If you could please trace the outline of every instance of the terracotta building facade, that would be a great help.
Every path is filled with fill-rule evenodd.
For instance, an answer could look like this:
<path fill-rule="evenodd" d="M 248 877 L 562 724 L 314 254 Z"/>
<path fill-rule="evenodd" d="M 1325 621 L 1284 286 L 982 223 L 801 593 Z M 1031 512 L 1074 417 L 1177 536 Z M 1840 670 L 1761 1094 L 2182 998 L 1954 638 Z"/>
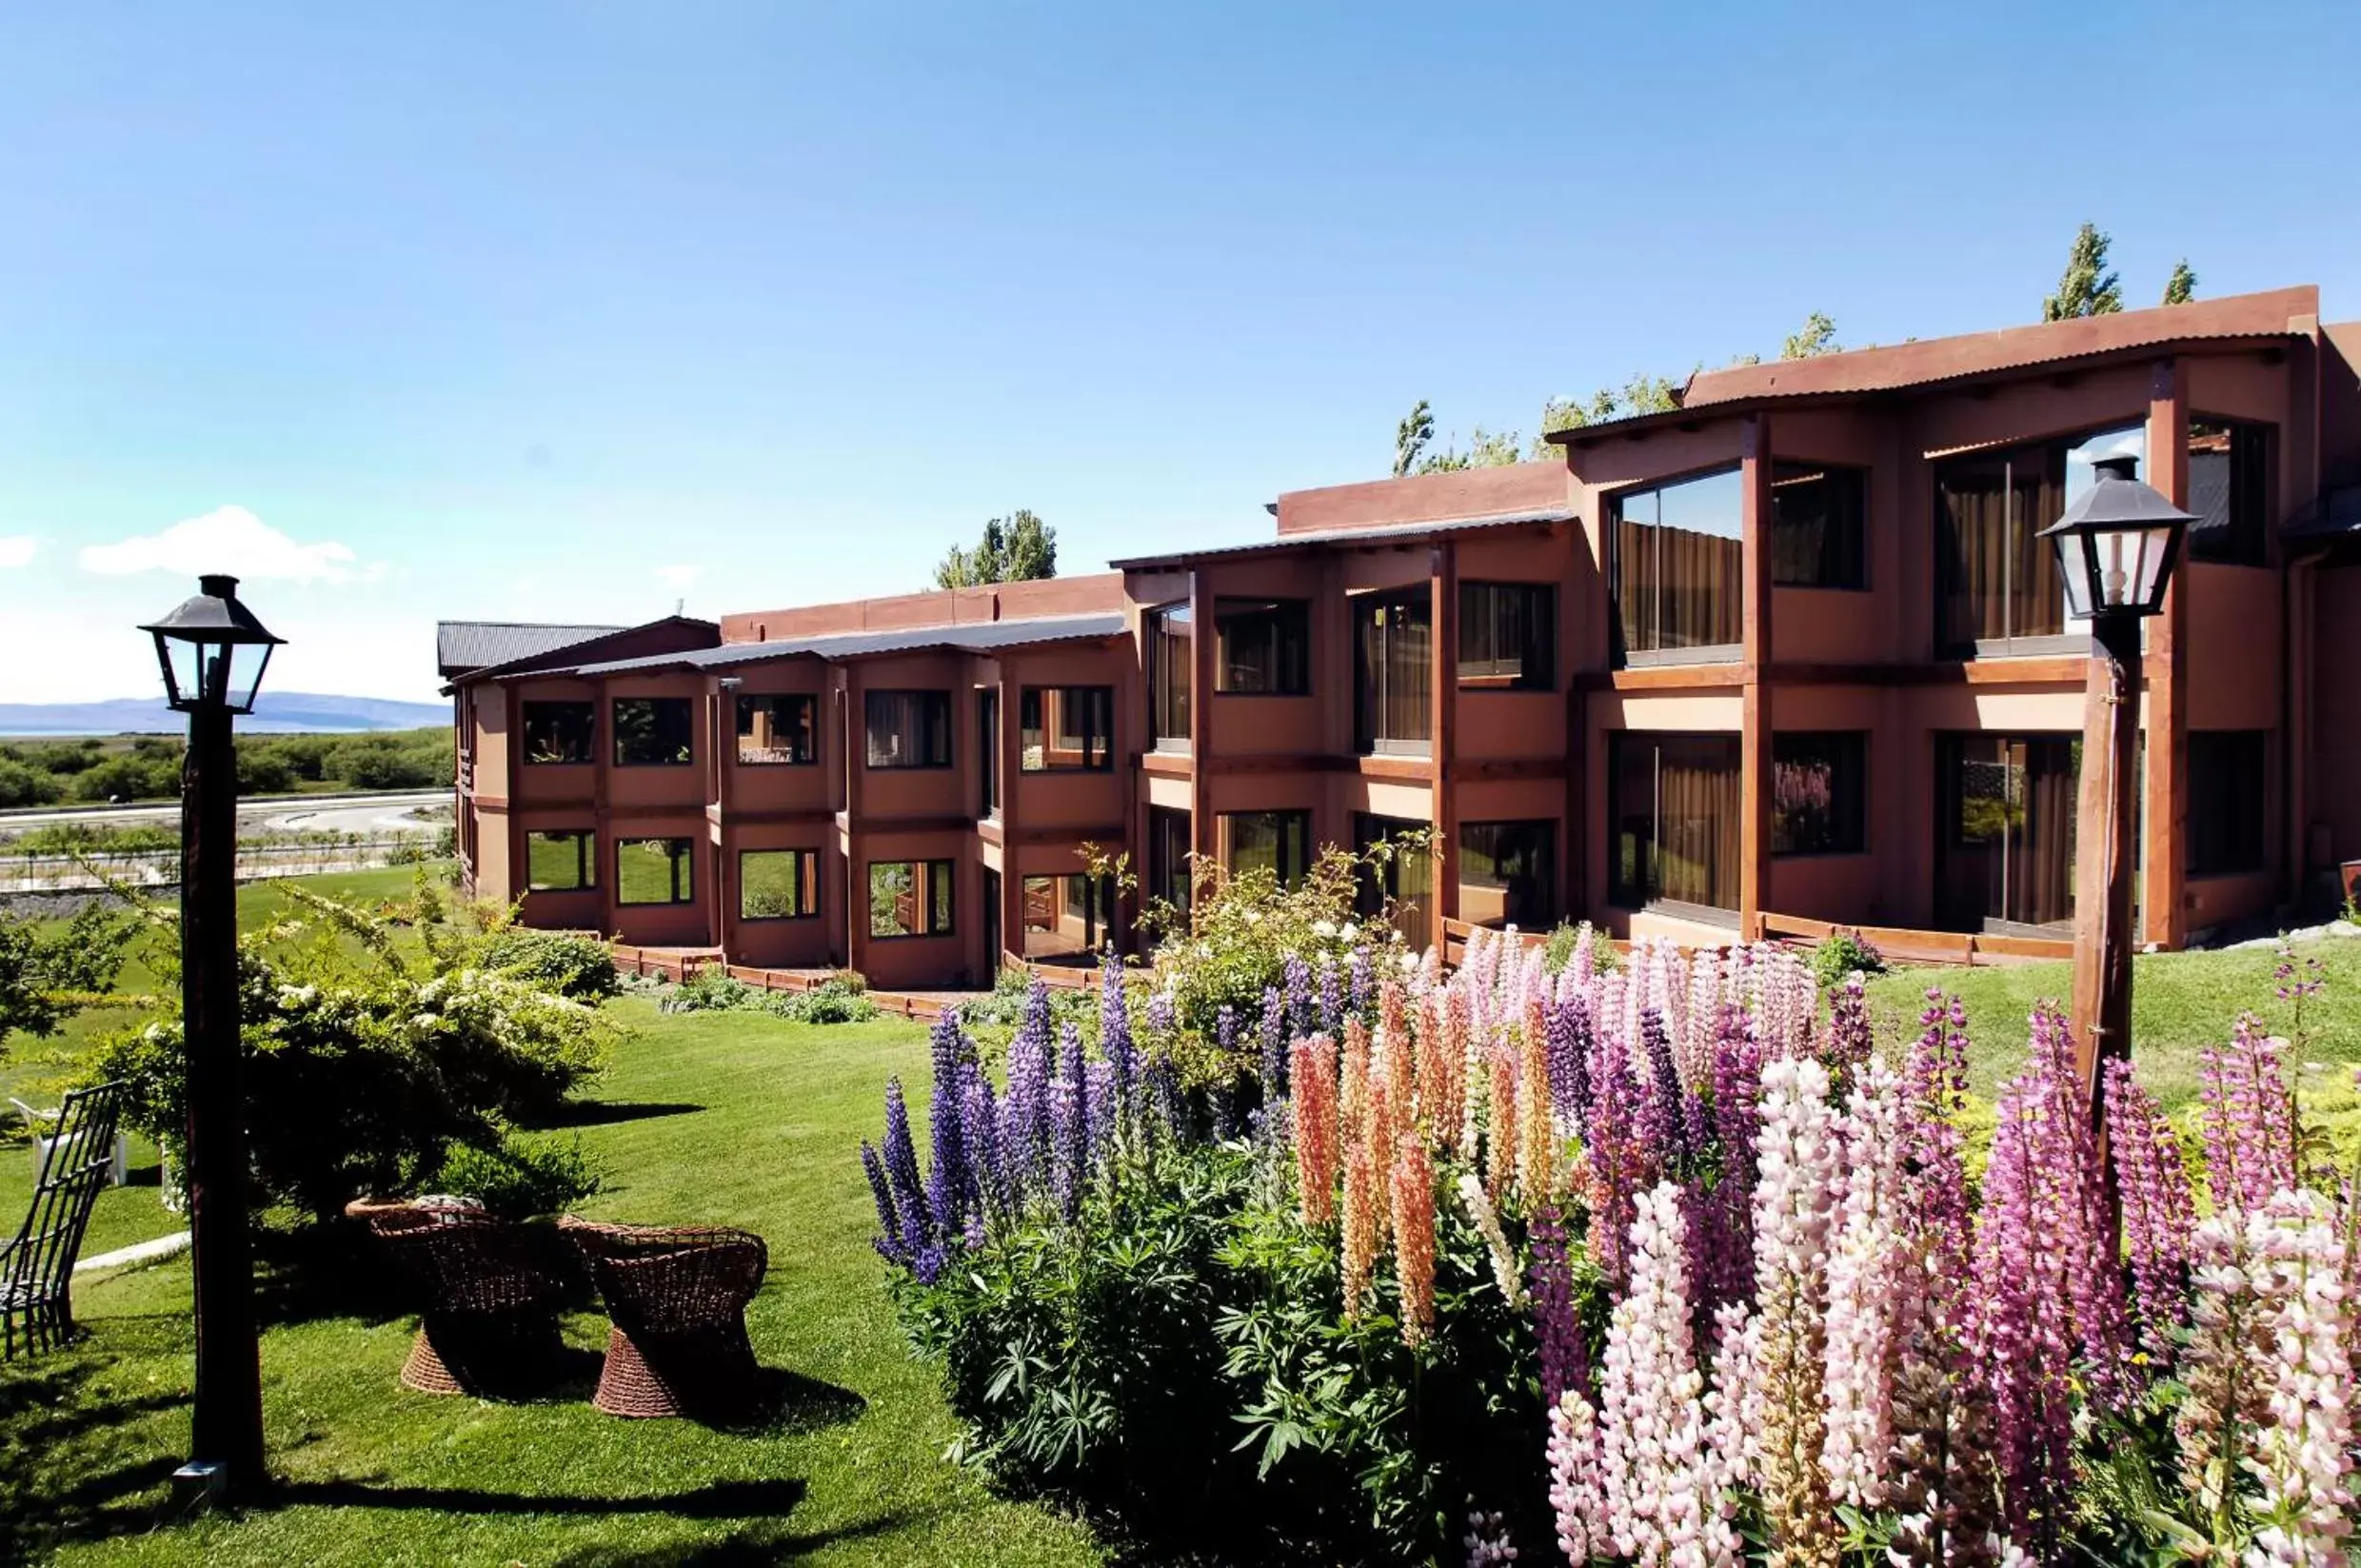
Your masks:
<path fill-rule="evenodd" d="M 2288 906 L 2361 845 L 2361 324 L 2322 326 L 2315 289 L 2300 288 L 1697 374 L 1674 410 L 1559 432 L 1554 460 L 1285 493 L 1263 543 L 1127 558 L 1107 574 L 623 628 L 445 625 L 441 666 L 456 703 L 460 859 L 473 893 L 523 903 L 524 919 L 783 968 L 848 964 L 883 986 L 982 984 L 1007 955 L 1051 960 L 1128 943 L 1140 896 L 1185 897 L 1192 863 L 1300 871 L 1319 849 L 1422 832 L 1434 854 L 1397 860 L 1385 879 L 1421 945 L 1455 922 L 1541 928 L 1571 919 L 1702 944 L 1828 923 L 1980 934 L 2000 944 L 2065 938 L 2071 922 L 2087 631 L 2067 618 L 2047 527 L 2113 454 L 2196 516 L 2164 614 L 2146 625 L 2139 889 L 2143 935 L 2163 947 Z M 1122 898 L 1086 869 L 1091 850 L 1128 854 L 1141 894 Z"/>

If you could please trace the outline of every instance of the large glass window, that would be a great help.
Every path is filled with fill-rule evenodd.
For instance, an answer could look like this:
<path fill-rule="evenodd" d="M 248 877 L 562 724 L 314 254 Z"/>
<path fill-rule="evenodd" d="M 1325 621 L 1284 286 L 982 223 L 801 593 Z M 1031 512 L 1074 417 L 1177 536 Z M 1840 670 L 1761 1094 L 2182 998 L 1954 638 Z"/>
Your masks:
<path fill-rule="evenodd" d="M 1023 687 L 1021 697 L 1021 768 L 1026 772 L 1072 770 L 1104 771 L 1112 768 L 1112 724 L 1113 687 L 1105 686 Z"/>
<path fill-rule="evenodd" d="M 1551 821 L 1463 823 L 1458 831 L 1458 879 L 1459 918 L 1470 923 L 1494 926 L 1512 924 L 1527 930 L 1548 929 L 1560 919 L 1557 871 L 1557 824 Z"/>
<path fill-rule="evenodd" d="M 1148 809 L 1147 883 L 1145 896 L 1170 904 L 1177 911 L 1184 912 L 1190 907 L 1193 885 L 1191 860 L 1193 849 L 1191 814 L 1187 810 L 1152 806 Z"/>
<path fill-rule="evenodd" d="M 587 764 L 594 761 L 595 703 L 588 701 L 526 701 L 521 705 L 524 738 L 523 760 L 527 764 Z"/>
<path fill-rule="evenodd" d="M 1938 922 L 1952 929 L 2065 927 L 2072 923 L 2079 740 L 2071 737 L 1969 734 L 1937 738 L 1939 804 L 1936 903 Z"/>
<path fill-rule="evenodd" d="M 1354 819 L 1355 854 L 1360 859 L 1356 894 L 1356 911 L 1366 918 L 1377 918 L 1391 905 L 1395 925 L 1410 947 L 1423 950 L 1431 939 L 1429 921 L 1434 859 L 1431 843 L 1421 835 L 1431 835 L 1431 824 L 1423 820 L 1395 818 L 1357 812 Z M 1389 850 L 1372 865 L 1370 851 L 1382 844 Z"/>
<path fill-rule="evenodd" d="M 1554 689 L 1555 683 L 1556 587 L 1546 584 L 1463 582 L 1459 585 L 1458 678 L 1462 686 L 1482 689 Z"/>
<path fill-rule="evenodd" d="M 694 762 L 691 700 L 685 698 L 616 698 L 612 705 L 615 740 L 615 761 L 618 765 L 684 765 Z"/>
<path fill-rule="evenodd" d="M 1938 640 L 1946 652 L 2034 652 L 2057 648 L 2056 638 L 2087 631 L 2087 624 L 2068 622 L 2054 546 L 2039 537 L 2094 480 L 2093 462 L 2113 455 L 2145 455 L 2143 427 L 2126 427 L 2079 439 L 2064 439 L 1949 460 L 1935 466 L 1937 544 Z"/>
<path fill-rule="evenodd" d="M 939 768 L 951 766 L 950 693 L 944 690 L 872 690 L 864 692 L 866 764 L 875 769 Z"/>
<path fill-rule="evenodd" d="M 746 920 L 800 919 L 819 914 L 818 850 L 806 848 L 742 850 L 739 857 L 741 918 Z"/>
<path fill-rule="evenodd" d="M 2257 566 L 2266 565 L 2272 486 L 2272 426 L 2198 418 L 2190 422 L 2188 510 L 2199 520 L 2187 531 L 2190 560 Z"/>
<path fill-rule="evenodd" d="M 980 815 L 996 818 L 1000 807 L 1001 770 L 1000 690 L 996 687 L 983 687 L 977 690 L 977 705 L 979 743 Z"/>
<path fill-rule="evenodd" d="M 2190 875 L 2218 875 L 2258 871 L 2266 868 L 2267 731 L 2192 731 L 2188 738 L 2189 793 L 2187 870 Z"/>
<path fill-rule="evenodd" d="M 1306 695 L 1309 691 L 1310 608 L 1308 601 L 1289 599 L 1262 600 L 1222 598 L 1216 602 L 1218 690 L 1228 694 Z"/>
<path fill-rule="evenodd" d="M 1143 620 L 1151 730 L 1159 744 L 1187 744 L 1190 734 L 1192 666 L 1192 630 L 1190 606 L 1178 602 L 1148 612 Z"/>
<path fill-rule="evenodd" d="M 736 762 L 752 765 L 810 765 L 818 761 L 817 696 L 809 693 L 740 694 L 735 703 Z"/>
<path fill-rule="evenodd" d="M 870 893 L 870 936 L 880 939 L 953 935 L 954 887 L 954 862 L 947 860 L 871 862 L 868 870 Z"/>
<path fill-rule="evenodd" d="M 622 839 L 617 845 L 618 870 L 616 887 L 617 901 L 625 905 L 684 904 L 694 902 L 693 874 L 695 841 L 687 837 Z"/>
<path fill-rule="evenodd" d="M 1359 596 L 1351 602 L 1355 650 L 1357 746 L 1362 753 L 1427 754 L 1432 743 L 1432 617 L 1430 593 L 1423 587 L 1408 593 Z"/>
<path fill-rule="evenodd" d="M 1743 492 L 1738 471 L 1733 469 L 1617 496 L 1614 502 L 1613 595 L 1618 653 L 1643 660 L 1695 650 L 1736 648 L 1742 641 L 1742 546 Z"/>
<path fill-rule="evenodd" d="M 1868 587 L 1865 526 L 1867 473 L 1856 467 L 1781 462 L 1774 465 L 1772 499 L 1771 559 L 1775 585 L 1863 590 Z"/>
<path fill-rule="evenodd" d="M 1022 883 L 1023 957 L 1053 958 L 1098 952 L 1108 934 L 1113 909 L 1112 879 L 1073 873 L 1054 876 L 1026 876 Z"/>
<path fill-rule="evenodd" d="M 595 834 L 588 830 L 560 830 L 526 834 L 527 891 L 565 891 L 596 888 Z"/>
<path fill-rule="evenodd" d="M 1796 855 L 1856 853 L 1865 849 L 1865 821 L 1867 736 L 1861 732 L 1796 733 L 1776 733 L 1773 740 L 1772 852 Z"/>
<path fill-rule="evenodd" d="M 1736 735 L 1681 735 L 1626 731 L 1610 736 L 1609 810 L 1611 829 L 1610 900 L 1622 908 L 1660 903 L 1736 911 L 1742 848 L 1740 741 Z"/>
<path fill-rule="evenodd" d="M 1300 882 L 1310 865 L 1311 815 L 1308 811 L 1299 810 L 1223 813 L 1220 821 L 1226 841 L 1227 864 L 1234 875 L 1259 869 L 1271 872 L 1282 886 L 1292 886 Z"/>

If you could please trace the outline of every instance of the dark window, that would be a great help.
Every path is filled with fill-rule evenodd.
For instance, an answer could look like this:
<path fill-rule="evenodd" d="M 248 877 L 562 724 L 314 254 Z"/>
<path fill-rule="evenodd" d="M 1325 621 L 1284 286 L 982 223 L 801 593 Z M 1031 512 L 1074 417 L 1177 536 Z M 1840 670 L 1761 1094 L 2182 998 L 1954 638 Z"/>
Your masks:
<path fill-rule="evenodd" d="M 1467 582 L 1460 584 L 1458 678 L 1463 686 L 1484 689 L 1554 689 L 1555 682 L 1556 588 L 1553 585 Z"/>
<path fill-rule="evenodd" d="M 2266 868 L 2267 733 L 2263 731 L 2199 731 L 2189 734 L 2188 875 L 2214 875 L 2258 871 Z"/>
<path fill-rule="evenodd" d="M 1771 545 L 1773 580 L 1775 585 L 1864 590 L 1868 586 L 1865 526 L 1867 474 L 1860 468 L 1782 462 L 1774 465 Z"/>
<path fill-rule="evenodd" d="M 587 764 L 594 761 L 595 704 L 587 701 L 527 701 L 522 704 L 524 737 L 524 761 L 527 764 Z"/>
<path fill-rule="evenodd" d="M 2069 624 L 2054 546 L 2039 537 L 2093 482 L 2095 458 L 2145 452 L 2143 429 L 2132 427 L 1950 460 L 1935 466 L 1937 550 L 1938 645 L 1952 654 L 2032 652 L 2056 648 L 2058 637 L 2088 632 L 2082 623 Z"/>
<path fill-rule="evenodd" d="M 1722 910 L 1736 910 L 1741 852 L 1740 743 L 1736 736 L 1661 734 L 1625 731 L 1610 736 L 1610 898 L 1618 907 L 1637 908 L 1659 903 Z"/>
<path fill-rule="evenodd" d="M 1148 612 L 1143 621 L 1152 733 L 1160 744 L 1169 742 L 1186 743 L 1189 739 L 1192 669 L 1191 610 L 1185 603 L 1172 605 Z"/>
<path fill-rule="evenodd" d="M 2211 420 L 2192 420 L 2189 446 L 2189 511 L 2198 519 L 2187 531 L 2191 560 L 2260 566 L 2266 564 L 2272 477 L 2272 426 Z"/>
<path fill-rule="evenodd" d="M 1424 948 L 1430 941 L 1428 916 L 1433 877 L 1432 843 L 1415 836 L 1431 834 L 1430 823 L 1358 812 L 1354 819 L 1355 854 L 1361 862 L 1357 874 L 1356 911 L 1364 917 L 1377 918 L 1391 904 L 1395 925 L 1411 948 Z M 1380 844 L 1389 849 L 1377 864 L 1369 863 L 1370 852 Z"/>
<path fill-rule="evenodd" d="M 870 936 L 881 939 L 922 936 L 945 936 L 953 933 L 954 887 L 953 862 L 948 860 L 872 862 L 868 869 L 870 892 Z"/>
<path fill-rule="evenodd" d="M 1867 736 L 1860 732 L 1778 733 L 1773 739 L 1772 849 L 1775 854 L 1819 854 L 1856 853 L 1865 850 L 1865 813 Z"/>
<path fill-rule="evenodd" d="M 693 863 L 695 841 L 686 837 L 624 839 L 618 843 L 617 901 L 627 905 L 693 903 Z"/>
<path fill-rule="evenodd" d="M 745 920 L 797 919 L 819 914 L 818 852 L 812 848 L 742 850 L 739 855 L 741 917 Z"/>
<path fill-rule="evenodd" d="M 1690 650 L 1736 647 L 1741 641 L 1743 494 L 1738 472 L 1733 469 L 1617 496 L 1613 503 L 1615 630 L 1618 654 L 1645 659 Z"/>
<path fill-rule="evenodd" d="M 875 769 L 937 768 L 951 766 L 950 693 L 940 690 L 870 690 L 864 693 L 866 764 Z"/>
<path fill-rule="evenodd" d="M 1362 753 L 1388 752 L 1425 755 L 1431 744 L 1432 612 L 1430 592 L 1422 588 L 1407 594 L 1361 596 L 1352 602 L 1355 652 L 1357 746 Z"/>
<path fill-rule="evenodd" d="M 741 695 L 736 698 L 736 761 L 742 764 L 812 764 L 818 762 L 817 697 L 810 693 Z"/>
<path fill-rule="evenodd" d="M 1216 602 L 1217 657 L 1217 689 L 1225 693 L 1288 695 L 1306 695 L 1309 691 L 1310 605 L 1304 600 L 1224 599 Z"/>
<path fill-rule="evenodd" d="M 560 891 L 596 888 L 595 834 L 587 830 L 533 832 L 526 834 L 528 891 Z"/>
<path fill-rule="evenodd" d="M 1937 737 L 1939 819 L 1936 864 L 1936 918 L 1948 929 L 2061 927 L 2072 923 L 2079 740 L 2066 736 L 2010 736 L 1978 733 Z"/>
<path fill-rule="evenodd" d="M 1021 696 L 1021 769 L 1026 772 L 1072 770 L 1105 771 L 1112 767 L 1112 721 L 1113 688 L 1105 686 L 1023 687 Z"/>
<path fill-rule="evenodd" d="M 1000 692 L 997 687 L 978 688 L 979 770 L 982 816 L 997 816 L 1000 804 Z"/>
<path fill-rule="evenodd" d="M 693 763 L 692 705 L 686 698 L 617 698 L 612 705 L 617 765 L 680 765 Z"/>
<path fill-rule="evenodd" d="M 1113 906 L 1112 879 L 1076 873 L 1053 876 L 1026 876 L 1022 883 L 1022 956 L 1042 958 L 1085 954 L 1098 951 L 1106 935 Z"/>
<path fill-rule="evenodd" d="M 1283 887 L 1300 883 L 1310 865 L 1311 815 L 1303 810 L 1222 813 L 1221 822 L 1227 840 L 1227 864 L 1233 874 L 1256 870 L 1270 871 Z"/>
<path fill-rule="evenodd" d="M 1193 847 L 1191 814 L 1185 810 L 1152 805 L 1148 811 L 1147 886 L 1145 890 L 1148 899 L 1161 901 L 1183 914 L 1190 907 L 1193 883 L 1191 862 Z"/>
<path fill-rule="evenodd" d="M 1459 825 L 1458 876 L 1459 918 L 1471 923 L 1491 926 L 1514 925 L 1530 930 L 1548 929 L 1561 915 L 1557 889 L 1557 824 L 1551 821 L 1466 823 Z"/>

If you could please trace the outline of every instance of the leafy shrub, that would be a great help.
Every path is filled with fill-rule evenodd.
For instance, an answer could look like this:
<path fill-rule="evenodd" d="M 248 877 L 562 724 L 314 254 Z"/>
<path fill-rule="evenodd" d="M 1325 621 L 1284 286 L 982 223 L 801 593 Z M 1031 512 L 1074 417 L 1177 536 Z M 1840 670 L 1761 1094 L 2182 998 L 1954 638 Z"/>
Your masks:
<path fill-rule="evenodd" d="M 1562 923 L 1551 931 L 1544 952 L 1545 968 L 1552 976 L 1561 973 L 1572 960 L 1585 934 L 1589 934 L 1592 941 L 1592 963 L 1595 971 L 1605 972 L 1618 967 L 1619 960 L 1612 940 L 1605 933 L 1597 932 L 1587 921 L 1577 923 Z"/>
<path fill-rule="evenodd" d="M 485 966 L 565 997 L 584 1001 L 597 1001 L 615 994 L 619 986 L 610 950 L 597 940 L 570 933 L 507 925 L 488 931 L 478 945 L 478 961 Z"/>
<path fill-rule="evenodd" d="M 0 807 L 11 808 L 50 804 L 60 800 L 65 792 L 63 784 L 54 774 L 13 758 L 0 756 Z"/>
<path fill-rule="evenodd" d="M 1832 989 L 1840 985 L 1855 971 L 1871 976 L 1885 973 L 1888 966 L 1880 951 L 1858 932 L 1837 929 L 1821 941 L 1813 951 L 1813 966 L 1815 978 L 1822 989 Z"/>
<path fill-rule="evenodd" d="M 83 907 L 61 930 L 45 935 L 36 922 L 0 912 L 0 1045 L 15 1031 L 40 1038 L 53 1035 L 66 1019 L 95 1002 L 112 983 L 137 925 L 95 902 Z"/>
<path fill-rule="evenodd" d="M 566 1143 L 551 1139 L 529 1139 L 511 1134 L 493 1145 L 456 1143 L 449 1148 L 438 1181 L 444 1191 L 479 1200 L 496 1214 L 517 1219 L 559 1213 L 603 1189 L 604 1177 L 583 1152 L 578 1133 Z"/>
<path fill-rule="evenodd" d="M 880 1010 L 867 997 L 857 974 L 847 979 L 839 974 L 804 992 L 770 994 L 763 1002 L 764 1010 L 786 1021 L 816 1024 L 835 1024 L 866 1022 L 879 1016 Z"/>
<path fill-rule="evenodd" d="M 701 968 L 672 989 L 661 1002 L 658 1009 L 666 1014 L 753 1009 L 762 1005 L 765 994 L 732 978 L 719 967 Z"/>
<path fill-rule="evenodd" d="M 95 802 L 167 798 L 179 793 L 182 783 L 177 754 L 168 757 L 149 756 L 135 752 L 110 756 L 75 775 L 70 792 L 77 801 Z"/>

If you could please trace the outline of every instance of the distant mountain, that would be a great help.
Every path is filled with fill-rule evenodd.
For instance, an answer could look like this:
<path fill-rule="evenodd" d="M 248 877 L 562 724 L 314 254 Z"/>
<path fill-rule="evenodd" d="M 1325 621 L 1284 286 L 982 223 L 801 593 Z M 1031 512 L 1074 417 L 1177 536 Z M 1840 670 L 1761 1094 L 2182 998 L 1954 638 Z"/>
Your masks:
<path fill-rule="evenodd" d="M 452 711 L 446 705 L 307 693 L 263 692 L 254 714 L 236 721 L 240 731 L 260 733 L 343 732 L 405 729 L 449 724 Z M 186 717 L 171 711 L 160 697 L 72 704 L 0 704 L 0 736 L 102 735 L 128 732 L 180 732 L 186 729 Z"/>

